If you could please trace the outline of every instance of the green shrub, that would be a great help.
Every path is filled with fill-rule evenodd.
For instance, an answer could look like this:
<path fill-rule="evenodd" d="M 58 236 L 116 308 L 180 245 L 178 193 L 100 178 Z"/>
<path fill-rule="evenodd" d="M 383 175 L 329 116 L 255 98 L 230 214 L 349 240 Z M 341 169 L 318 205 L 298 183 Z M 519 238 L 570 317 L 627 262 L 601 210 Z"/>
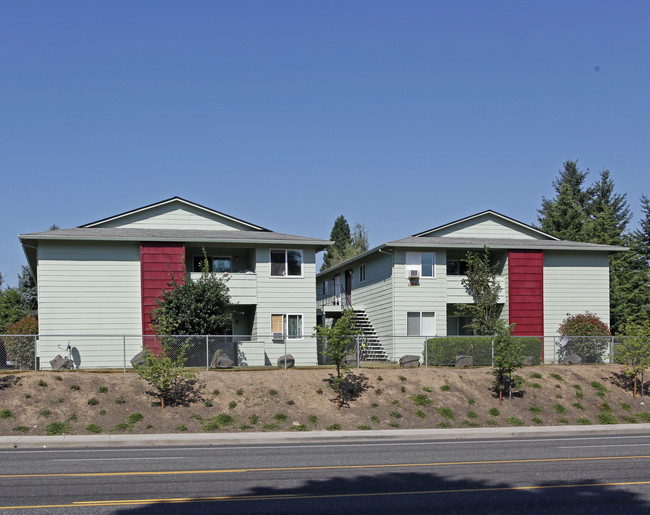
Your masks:
<path fill-rule="evenodd" d="M 625 403 L 621 403 L 621 408 L 626 411 L 632 411 L 632 408 L 629 404 Z"/>
<path fill-rule="evenodd" d="M 360 425 L 356 427 L 358 428 L 356 429 L 361 430 L 370 430 L 372 429 L 371 426 L 367 425 Z"/>
<path fill-rule="evenodd" d="M 549 377 L 561 382 L 565 381 L 564 380 L 563 377 L 556 373 L 551 373 L 550 372 Z M 555 386 L 559 387 L 558 385 Z"/>
<path fill-rule="evenodd" d="M 597 415 L 597 417 L 596 417 L 601 424 L 617 424 L 618 422 L 615 416 L 614 416 L 609 412 L 602 412 Z"/>
<path fill-rule="evenodd" d="M 475 421 L 463 420 L 460 425 L 462 427 L 470 427 L 474 428 L 481 427 L 481 423 Z"/>
<path fill-rule="evenodd" d="M 403 393 L 407 392 L 406 391 L 406 387 L 402 385 L 400 388 L 400 392 Z"/>
<path fill-rule="evenodd" d="M 591 421 L 587 418 L 581 417 L 583 418 L 578 418 L 576 421 L 577 424 L 582 425 L 591 425 Z"/>
<path fill-rule="evenodd" d="M 438 414 L 445 418 L 449 419 L 453 419 L 456 417 L 455 416 L 451 408 L 445 407 L 439 407 L 441 408 L 437 408 L 437 410 Z"/>
<path fill-rule="evenodd" d="M 78 418 L 76 414 L 77 413 L 73 413 L 65 420 L 68 422 L 77 422 Z"/>
<path fill-rule="evenodd" d="M 16 418 L 15 417 L 14 413 L 10 410 L 8 409 L 4 409 L 0 411 L 0 418 L 2 419 L 6 419 L 12 417 Z"/>
<path fill-rule="evenodd" d="M 394 418 L 398 418 L 396 419 L 402 418 L 402 414 L 398 412 L 394 411 L 393 410 L 390 414 L 391 417 Z"/>
<path fill-rule="evenodd" d="M 249 422 L 254 425 L 257 425 L 259 422 L 259 416 L 255 414 L 253 414 L 249 416 Z M 308 418 L 309 420 L 309 417 Z"/>
<path fill-rule="evenodd" d="M 423 391 L 429 393 L 433 390 L 429 387 L 426 386 L 422 388 Z"/>
<path fill-rule="evenodd" d="M 38 381 L 38 386 L 44 388 L 45 388 L 49 385 L 42 379 Z"/>
<path fill-rule="evenodd" d="M 416 406 L 427 406 L 433 404 L 433 402 L 427 395 L 423 394 L 415 394 L 410 397 L 413 402 Z"/>
<path fill-rule="evenodd" d="M 538 383 L 534 383 L 534 382 L 532 383 L 527 383 L 527 387 L 528 386 L 534 389 L 541 389 L 541 385 Z"/>
<path fill-rule="evenodd" d="M 25 399 L 29 399 L 31 398 L 31 394 L 26 393 L 24 396 Z"/>
<path fill-rule="evenodd" d="M 337 431 L 341 429 L 340 425 L 335 423 L 326 427 L 326 430 L 331 431 Z"/>
<path fill-rule="evenodd" d="M 307 418 L 307 420 L 310 424 L 315 425 L 318 423 L 318 417 L 315 415 L 308 415 Z"/>
<path fill-rule="evenodd" d="M 276 423 L 269 423 L 263 425 L 263 429 L 269 431 L 276 431 L 280 429 L 280 426 Z"/>
<path fill-rule="evenodd" d="M 220 429 L 220 426 L 216 421 L 212 420 L 203 425 L 202 427 L 203 431 L 207 432 L 210 431 L 214 431 Z"/>
<path fill-rule="evenodd" d="M 216 389 L 212 391 L 212 395 L 217 396 L 221 393 L 220 392 L 218 389 Z"/>
<path fill-rule="evenodd" d="M 204 402 L 204 406 L 209 408 L 212 407 L 213 407 L 213 405 L 212 401 L 208 400 L 205 400 Z"/>
<path fill-rule="evenodd" d="M 557 419 L 557 422 L 561 424 L 568 424 L 569 422 L 569 420 L 568 419 L 564 417 L 561 417 Z"/>
<path fill-rule="evenodd" d="M 638 423 L 638 421 L 634 416 L 630 415 L 624 415 L 620 417 L 623 422 L 625 423 L 634 424 Z"/>
<path fill-rule="evenodd" d="M 433 366 L 454 366 L 458 355 L 474 357 L 474 366 L 490 366 L 492 362 L 492 337 L 460 336 L 451 336 L 429 339 L 427 343 L 428 365 Z M 542 352 L 542 346 L 539 338 L 529 337 L 513 337 L 514 340 L 520 340 L 524 356 L 532 356 L 532 364 L 539 365 Z"/>
<path fill-rule="evenodd" d="M 541 418 L 537 417 L 533 417 L 532 420 L 532 422 L 538 425 L 543 425 L 543 422 Z"/>
<path fill-rule="evenodd" d="M 39 413 L 39 417 L 48 418 L 51 414 L 52 413 L 48 410 L 43 410 Z"/>
<path fill-rule="evenodd" d="M 229 404 L 229 409 L 233 409 L 237 406 L 237 402 L 235 401 L 231 401 Z"/>
<path fill-rule="evenodd" d="M 446 392 L 450 391 L 450 386 L 446 384 L 444 386 L 443 384 L 440 388 L 441 391 Z"/>
<path fill-rule="evenodd" d="M 106 386 L 101 386 L 98 388 L 98 392 L 103 394 L 108 392 L 108 387 Z"/>
<path fill-rule="evenodd" d="M 87 404 L 92 406 L 100 404 L 99 403 L 99 401 L 94 396 L 87 401 Z"/>
<path fill-rule="evenodd" d="M 642 412 L 634 414 L 639 418 L 639 419 L 645 422 L 650 422 L 650 413 L 646 412 Z"/>
<path fill-rule="evenodd" d="M 62 376 L 58 375 L 57 375 L 53 378 L 57 381 L 61 381 L 63 380 Z"/>
<path fill-rule="evenodd" d="M 273 418 L 278 422 L 285 422 L 287 419 L 288 418 L 286 414 L 280 413 L 278 413 L 273 416 Z"/>
<path fill-rule="evenodd" d="M 203 417 L 195 413 L 194 413 L 190 415 L 190 419 L 193 419 L 199 421 L 201 424 L 204 420 Z"/>
<path fill-rule="evenodd" d="M 399 422 L 395 421 L 391 421 L 390 423 L 389 421 L 389 426 L 395 428 L 399 428 L 400 426 Z"/>
<path fill-rule="evenodd" d="M 439 428 L 446 429 L 452 427 L 452 424 L 448 421 L 442 421 L 437 424 L 438 429 Z"/>
<path fill-rule="evenodd" d="M 400 401 L 398 400 L 393 400 L 391 404 L 395 406 L 400 406 Z"/>
<path fill-rule="evenodd" d="M 468 405 L 472 406 L 473 405 L 476 403 L 475 399 L 474 399 L 470 397 L 470 398 L 467 399 L 467 401 Z"/>
<path fill-rule="evenodd" d="M 524 422 L 518 418 L 514 417 L 513 417 L 506 419 L 507 420 L 505 421 L 514 426 L 523 426 L 524 424 Z"/>
<path fill-rule="evenodd" d="M 591 383 L 590 381 L 590 386 L 599 392 L 607 392 L 608 390 L 606 387 L 599 382 L 597 381 L 592 381 Z"/>
<path fill-rule="evenodd" d="M 414 413 L 417 417 L 422 419 L 426 417 L 426 415 L 424 411 L 420 410 L 416 410 Z"/>
<path fill-rule="evenodd" d="M 270 389 L 268 393 L 269 393 L 270 396 L 276 396 L 278 393 L 278 391 L 274 389 Z"/>
<path fill-rule="evenodd" d="M 290 406 L 291 406 L 295 404 L 296 403 L 292 400 L 289 400 L 285 403 Z"/>
<path fill-rule="evenodd" d="M 63 422 L 53 422 L 48 424 L 45 429 L 48 436 L 58 435 L 65 434 L 69 433 L 69 429 L 67 424 Z"/>
<path fill-rule="evenodd" d="M 70 386 L 70 390 L 74 391 L 78 391 L 80 390 L 80 386 L 77 384 L 73 384 Z"/>
<path fill-rule="evenodd" d="M 372 415 L 370 418 L 370 420 L 374 423 L 379 423 L 380 421 L 380 420 L 376 415 Z"/>
<path fill-rule="evenodd" d="M 212 420 L 221 426 L 228 426 L 233 425 L 236 423 L 236 419 L 232 416 L 229 414 L 225 413 L 221 413 L 210 419 Z"/>
<path fill-rule="evenodd" d="M 299 425 L 293 425 L 288 428 L 288 429 L 298 431 L 309 431 L 309 429 L 306 425 L 302 424 L 297 424 Z"/>
<path fill-rule="evenodd" d="M 537 406 L 532 406 L 529 408 L 529 412 L 533 414 L 541 414 L 543 411 L 543 409 Z"/>
<path fill-rule="evenodd" d="M 58 403 L 62 403 L 66 400 L 62 397 L 59 397 L 57 400 Z"/>
<path fill-rule="evenodd" d="M 611 406 L 606 402 L 604 402 L 598 406 L 598 409 L 602 412 L 611 412 L 612 410 Z"/>
<path fill-rule="evenodd" d="M 534 372 L 536 373 L 532 373 L 530 377 L 534 379 L 541 379 L 543 377 L 540 373 Z"/>
<path fill-rule="evenodd" d="M 554 407 L 554 411 L 559 414 L 566 414 L 567 410 L 566 409 L 563 405 L 559 404 L 555 404 Z"/>
<path fill-rule="evenodd" d="M 137 422 L 142 421 L 145 417 L 140 413 L 138 411 L 127 416 L 127 423 L 131 426 L 135 425 Z"/>
<path fill-rule="evenodd" d="M 407 378 L 405 376 L 399 375 L 398 377 L 400 381 L 407 381 Z"/>
<path fill-rule="evenodd" d="M 28 432 L 29 428 L 26 426 L 14 426 L 16 427 L 12 428 L 12 431 L 17 432 L 21 432 L 25 433 Z"/>
<path fill-rule="evenodd" d="M 585 408 L 581 403 L 577 402 L 572 404 L 573 407 L 580 410 L 585 410 Z"/>
<path fill-rule="evenodd" d="M 181 432 L 186 431 L 188 430 L 187 426 L 182 424 L 177 426 L 176 425 L 176 430 Z"/>
<path fill-rule="evenodd" d="M 500 415 L 500 412 L 498 408 L 494 407 L 487 412 L 492 416 L 495 417 Z"/>
<path fill-rule="evenodd" d="M 88 432 L 98 434 L 103 432 L 103 427 L 95 424 L 88 424 L 85 428 Z"/>
<path fill-rule="evenodd" d="M 106 410 L 103 409 L 99 411 L 99 415 L 103 416 L 106 415 Z"/>
<path fill-rule="evenodd" d="M 372 408 L 375 408 L 379 406 L 378 403 L 374 403 L 374 402 L 370 404 L 371 409 Z"/>

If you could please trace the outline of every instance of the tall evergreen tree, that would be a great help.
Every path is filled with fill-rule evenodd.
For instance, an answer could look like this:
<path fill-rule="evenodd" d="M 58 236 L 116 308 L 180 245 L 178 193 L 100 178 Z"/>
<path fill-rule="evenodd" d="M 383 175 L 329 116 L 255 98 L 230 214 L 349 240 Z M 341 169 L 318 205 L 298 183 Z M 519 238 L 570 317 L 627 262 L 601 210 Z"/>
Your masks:
<path fill-rule="evenodd" d="M 352 238 L 349 225 L 347 221 L 343 215 L 340 215 L 335 221 L 329 239 L 335 242 L 324 255 L 324 262 L 321 268 L 321 271 L 326 269 L 341 261 L 340 256 L 344 255 L 346 247 L 350 246 L 352 243 Z"/>
<path fill-rule="evenodd" d="M 574 241 L 585 241 L 586 208 L 591 198 L 590 191 L 584 186 L 584 182 L 588 175 L 589 171 L 580 171 L 577 166 L 577 161 L 566 161 L 559 172 L 559 176 L 552 182 L 557 196 L 553 199 L 542 198 L 542 207 L 538 211 L 538 221 L 542 230 L 559 238 Z"/>
<path fill-rule="evenodd" d="M 643 214 L 643 217 L 639 224 L 639 228 L 632 233 L 632 238 L 637 248 L 637 252 L 644 258 L 648 266 L 650 267 L 650 201 L 647 196 L 643 195 L 641 197 L 641 210 Z"/>
<path fill-rule="evenodd" d="M 613 245 L 619 245 L 623 243 L 623 236 L 631 219 L 631 214 L 627 204 L 627 194 L 618 194 L 614 192 L 614 183 L 608 170 L 603 170 L 600 175 L 600 180 L 589 189 L 591 197 L 586 206 L 586 212 L 589 217 L 585 233 L 589 242 Z"/>

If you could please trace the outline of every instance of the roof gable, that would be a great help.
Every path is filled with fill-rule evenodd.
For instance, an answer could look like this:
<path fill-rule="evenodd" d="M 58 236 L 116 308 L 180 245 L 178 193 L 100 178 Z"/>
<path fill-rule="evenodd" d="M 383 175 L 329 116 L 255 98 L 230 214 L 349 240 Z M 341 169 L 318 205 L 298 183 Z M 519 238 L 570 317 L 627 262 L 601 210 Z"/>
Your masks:
<path fill-rule="evenodd" d="M 242 231 L 269 231 L 264 228 L 230 216 L 178 197 L 174 197 L 169 199 L 94 222 L 80 226 L 84 228 L 115 228 L 208 230 L 221 231 L 227 230 Z"/>
<path fill-rule="evenodd" d="M 446 237 L 481 238 L 533 239 L 538 240 L 557 240 L 559 239 L 535 228 L 491 210 L 482 212 L 414 235 L 414 237 Z"/>

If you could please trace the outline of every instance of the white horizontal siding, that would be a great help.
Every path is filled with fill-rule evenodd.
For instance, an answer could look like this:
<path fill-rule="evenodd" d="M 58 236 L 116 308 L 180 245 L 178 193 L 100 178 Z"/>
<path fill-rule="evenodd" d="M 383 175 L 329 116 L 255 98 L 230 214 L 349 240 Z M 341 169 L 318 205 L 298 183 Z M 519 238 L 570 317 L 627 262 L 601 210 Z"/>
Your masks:
<path fill-rule="evenodd" d="M 218 274 L 225 279 L 229 291 L 230 299 L 233 304 L 257 304 L 257 278 L 256 274 L 248 273 L 227 273 L 229 274 Z M 194 272 L 189 275 L 195 281 L 199 280 L 202 274 L 198 272 Z"/>
<path fill-rule="evenodd" d="M 393 304 L 392 281 L 392 255 L 379 254 L 369 259 L 366 263 L 366 281 L 359 283 L 358 265 L 353 271 L 352 292 L 352 305 L 354 309 L 363 309 L 378 336 L 391 336 L 393 331 L 393 323 L 392 312 Z M 344 281 L 344 273 L 341 280 Z"/>
<path fill-rule="evenodd" d="M 485 216 L 469 220 L 441 229 L 428 233 L 427 236 L 446 236 L 476 238 L 504 238 L 527 239 L 545 239 L 543 236 L 532 230 L 526 229 L 525 227 L 491 215 L 483 215 Z"/>
<path fill-rule="evenodd" d="M 453 275 L 446 276 L 447 288 L 447 303 L 473 303 L 473 299 L 471 295 L 468 294 L 461 281 L 467 276 Z M 501 290 L 498 301 L 502 303 L 507 300 L 507 281 L 505 276 L 501 275 L 496 278 L 497 283 L 501 288 Z"/>
<path fill-rule="evenodd" d="M 215 230 L 251 230 L 251 228 L 235 221 L 202 210 L 191 206 L 175 204 L 168 204 L 155 207 L 117 219 L 102 223 L 98 227 L 111 227 L 165 229 L 192 229 Z"/>
<path fill-rule="evenodd" d="M 607 253 L 583 252 L 562 252 L 544 251 L 544 334 L 551 336 L 557 335 L 560 324 L 569 314 L 578 314 L 588 311 L 595 314 L 604 322 L 609 324 L 609 257 Z M 548 337 L 545 342 L 545 359 L 553 354 L 553 341 Z"/>

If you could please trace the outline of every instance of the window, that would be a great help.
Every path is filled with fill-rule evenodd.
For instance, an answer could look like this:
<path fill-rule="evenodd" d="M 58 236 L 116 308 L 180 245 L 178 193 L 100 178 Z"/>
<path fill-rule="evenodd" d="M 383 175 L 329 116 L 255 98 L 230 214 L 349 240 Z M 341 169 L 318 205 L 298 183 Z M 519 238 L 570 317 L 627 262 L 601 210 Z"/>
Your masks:
<path fill-rule="evenodd" d="M 406 252 L 406 274 L 408 278 L 417 277 L 435 277 L 435 253 Z"/>
<path fill-rule="evenodd" d="M 407 336 L 435 336 L 436 333 L 435 328 L 435 312 L 407 312 Z"/>
<path fill-rule="evenodd" d="M 361 264 L 359 268 L 359 282 L 365 282 L 366 278 L 366 268 L 365 264 Z"/>
<path fill-rule="evenodd" d="M 468 268 L 467 261 L 463 260 L 448 260 L 446 268 L 447 268 L 447 275 L 467 275 L 467 270 Z"/>
<path fill-rule="evenodd" d="M 208 265 L 209 271 L 214 272 L 231 272 L 231 257 L 215 256 L 207 256 Z M 196 273 L 202 271 L 203 265 L 206 258 L 203 256 L 193 256 L 193 269 Z"/>
<path fill-rule="evenodd" d="M 472 328 L 467 326 L 472 322 L 472 317 L 466 316 L 447 316 L 447 336 L 470 335 L 474 335 L 474 332 Z"/>
<path fill-rule="evenodd" d="M 271 272 L 271 276 L 302 276 L 302 266 L 303 262 L 301 250 L 270 250 Z"/>
<path fill-rule="evenodd" d="M 283 338 L 292 339 L 302 339 L 303 335 L 302 333 L 303 329 L 303 318 L 302 314 L 271 314 L 271 328 L 274 339 L 277 335 Z"/>

